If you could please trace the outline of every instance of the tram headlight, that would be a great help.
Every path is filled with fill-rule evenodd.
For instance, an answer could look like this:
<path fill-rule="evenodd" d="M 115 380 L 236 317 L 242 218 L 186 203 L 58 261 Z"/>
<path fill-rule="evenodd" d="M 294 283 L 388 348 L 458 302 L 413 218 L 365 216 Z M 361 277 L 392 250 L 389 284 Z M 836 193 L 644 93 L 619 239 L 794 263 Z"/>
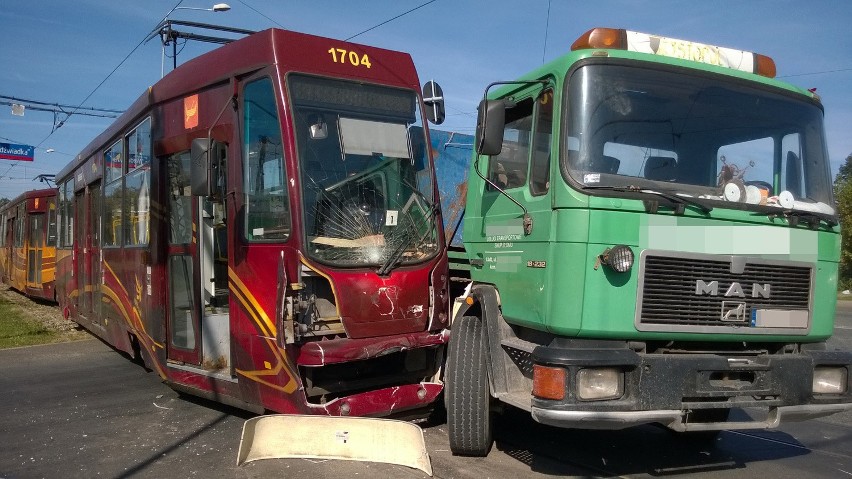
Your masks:
<path fill-rule="evenodd" d="M 812 388 L 813 393 L 818 394 L 842 394 L 846 392 L 847 388 L 847 379 L 848 375 L 846 367 L 839 367 L 821 366 L 814 368 Z"/>

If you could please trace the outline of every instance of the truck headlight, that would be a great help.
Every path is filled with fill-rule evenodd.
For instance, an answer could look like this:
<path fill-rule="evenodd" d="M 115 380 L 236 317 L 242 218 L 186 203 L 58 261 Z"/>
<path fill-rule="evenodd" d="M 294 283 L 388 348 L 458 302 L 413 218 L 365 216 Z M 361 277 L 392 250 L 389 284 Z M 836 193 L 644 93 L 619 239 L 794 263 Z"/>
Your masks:
<path fill-rule="evenodd" d="M 625 245 L 617 245 L 607 249 L 598 257 L 598 261 L 608 267 L 617 272 L 622 273 L 629 271 L 633 265 L 634 259 L 633 253 L 630 247 Z"/>
<path fill-rule="evenodd" d="M 842 394 L 846 392 L 847 384 L 847 378 L 848 374 L 845 367 L 838 367 L 823 366 L 814 368 L 812 389 L 814 394 Z"/>
<path fill-rule="evenodd" d="M 577 374 L 577 383 L 576 388 L 578 398 L 582 400 L 598 400 L 615 399 L 620 398 L 623 394 L 624 386 L 623 373 L 618 368 L 588 368 L 579 370 Z"/>

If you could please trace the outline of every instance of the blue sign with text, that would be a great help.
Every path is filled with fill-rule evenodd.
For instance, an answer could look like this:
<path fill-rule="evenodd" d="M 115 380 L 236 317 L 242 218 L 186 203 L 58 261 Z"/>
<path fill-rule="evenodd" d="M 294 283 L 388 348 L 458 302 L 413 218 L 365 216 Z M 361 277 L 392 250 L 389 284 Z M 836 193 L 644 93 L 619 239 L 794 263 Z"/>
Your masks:
<path fill-rule="evenodd" d="M 34 146 L 4 143 L 0 143 L 0 159 L 19 161 L 33 161 L 34 155 Z"/>

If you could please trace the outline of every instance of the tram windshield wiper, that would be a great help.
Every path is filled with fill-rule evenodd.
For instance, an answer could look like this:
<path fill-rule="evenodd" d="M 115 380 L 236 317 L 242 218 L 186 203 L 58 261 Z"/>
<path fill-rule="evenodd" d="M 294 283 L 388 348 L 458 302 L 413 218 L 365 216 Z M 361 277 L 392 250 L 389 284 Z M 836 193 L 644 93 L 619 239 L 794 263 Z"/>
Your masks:
<path fill-rule="evenodd" d="M 405 232 L 402 240 L 396 248 L 391 253 L 380 267 L 376 271 L 378 275 L 382 276 L 386 275 L 394 268 L 398 265 L 404 253 L 412 244 L 413 239 L 417 240 L 416 244 L 420 244 L 431 234 L 435 227 L 434 220 L 439 209 L 439 202 L 430 203 L 428 214 L 424 216 L 425 220 L 429 222 L 427 230 L 423 235 L 419 236 L 410 232 Z"/>
<path fill-rule="evenodd" d="M 661 197 L 666 199 L 673 203 L 686 206 L 687 205 L 697 208 L 705 214 L 711 212 L 713 208 L 702 203 L 692 198 L 679 195 L 669 192 L 663 190 L 642 188 L 634 185 L 624 186 L 592 185 L 586 185 L 582 189 L 593 190 L 601 190 L 638 193 L 653 195 Z"/>

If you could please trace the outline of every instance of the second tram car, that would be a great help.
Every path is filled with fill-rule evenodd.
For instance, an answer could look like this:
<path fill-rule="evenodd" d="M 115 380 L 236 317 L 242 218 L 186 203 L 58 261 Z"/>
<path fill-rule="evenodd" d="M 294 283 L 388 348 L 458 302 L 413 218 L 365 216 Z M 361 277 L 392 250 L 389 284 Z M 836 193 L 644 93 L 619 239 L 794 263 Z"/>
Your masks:
<path fill-rule="evenodd" d="M 56 302 L 55 289 L 56 237 L 57 189 L 40 189 L 23 193 L 0 208 L 0 281 L 29 296 Z"/>

